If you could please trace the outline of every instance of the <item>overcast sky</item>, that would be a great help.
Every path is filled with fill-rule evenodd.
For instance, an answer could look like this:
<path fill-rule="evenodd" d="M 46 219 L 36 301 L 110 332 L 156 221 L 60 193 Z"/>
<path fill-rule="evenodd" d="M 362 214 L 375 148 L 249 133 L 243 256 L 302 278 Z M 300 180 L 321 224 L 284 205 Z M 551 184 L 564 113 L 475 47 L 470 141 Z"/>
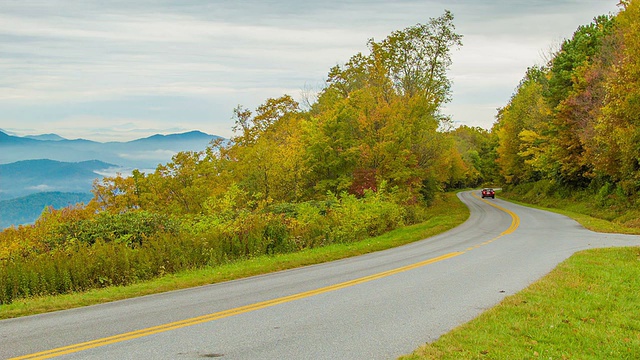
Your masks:
<path fill-rule="evenodd" d="M 543 63 L 544 56 L 566 38 L 570 38 L 578 26 L 588 24 L 597 15 L 617 12 L 617 0 L 390 0 L 324 1 L 284 0 L 248 0 L 226 1 L 184 0 L 167 1 L 151 0 L 62 0 L 0 0 L 0 129 L 19 135 L 53 133 L 69 138 L 84 138 L 100 141 L 124 141 L 156 134 L 198 130 L 227 137 L 232 135 L 232 109 L 240 104 L 253 110 L 267 99 L 289 94 L 301 101 L 301 92 L 321 88 L 331 66 L 344 63 L 357 52 L 367 52 L 367 39 L 383 40 L 390 33 L 442 15 L 446 8 L 453 12 L 457 32 L 463 35 L 463 46 L 452 53 L 454 63 L 449 73 L 453 83 L 452 102 L 443 110 L 458 124 L 490 128 L 495 120 L 496 109 L 506 104 L 528 66 Z"/>

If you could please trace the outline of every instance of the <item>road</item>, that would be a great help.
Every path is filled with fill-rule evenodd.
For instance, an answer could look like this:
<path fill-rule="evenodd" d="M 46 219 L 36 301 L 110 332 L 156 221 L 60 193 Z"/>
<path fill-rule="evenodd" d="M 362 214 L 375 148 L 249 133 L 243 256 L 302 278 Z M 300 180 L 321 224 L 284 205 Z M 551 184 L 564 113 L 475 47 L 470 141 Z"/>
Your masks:
<path fill-rule="evenodd" d="M 640 246 L 640 236 L 591 233 L 572 220 L 556 214 L 519 206 L 497 199 L 479 199 L 476 192 L 465 192 L 458 195 L 471 209 L 470 218 L 462 225 L 444 234 L 397 248 L 348 259 L 234 281 L 65 311 L 0 321 L 0 358 L 120 359 L 192 359 L 211 358 L 234 359 L 394 359 L 470 320 L 508 296 L 523 289 L 552 270 L 556 265 L 577 251 L 591 248 L 617 246 Z"/>

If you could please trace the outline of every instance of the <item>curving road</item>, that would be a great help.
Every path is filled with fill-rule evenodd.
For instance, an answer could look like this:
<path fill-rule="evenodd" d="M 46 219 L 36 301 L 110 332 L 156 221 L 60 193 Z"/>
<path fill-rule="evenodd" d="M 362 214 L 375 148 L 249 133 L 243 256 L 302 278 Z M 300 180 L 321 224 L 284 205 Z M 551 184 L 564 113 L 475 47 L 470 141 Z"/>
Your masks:
<path fill-rule="evenodd" d="M 580 250 L 599 247 L 640 245 L 640 236 L 601 234 L 588 231 L 572 220 L 556 214 L 519 206 L 497 199 L 480 200 L 475 192 L 465 192 L 458 195 L 471 209 L 471 216 L 464 224 L 444 234 L 402 247 L 349 259 L 235 281 L 60 312 L 0 321 L 0 358 L 40 358 L 61 357 L 67 359 L 190 359 L 212 358 L 233 359 L 391 359 L 411 352 L 423 343 L 431 341 L 496 304 L 506 296 L 518 292 L 553 269 L 558 263 Z"/>

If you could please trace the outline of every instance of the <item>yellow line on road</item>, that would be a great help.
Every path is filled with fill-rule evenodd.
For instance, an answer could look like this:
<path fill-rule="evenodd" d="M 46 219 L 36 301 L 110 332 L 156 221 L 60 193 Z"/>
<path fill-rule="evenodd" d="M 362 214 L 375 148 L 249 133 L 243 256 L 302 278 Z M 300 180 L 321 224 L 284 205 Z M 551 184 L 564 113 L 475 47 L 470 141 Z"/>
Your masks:
<path fill-rule="evenodd" d="M 46 359 L 91 349 L 111 344 L 142 337 L 212 321 L 261 309 L 333 291 L 382 278 L 417 268 L 457 256 L 465 252 L 453 252 L 444 255 L 406 266 L 356 279 L 325 287 L 292 295 L 256 303 L 206 315 L 183 320 L 112 336 L 32 354 L 14 358 L 11 360 L 26 359 Z"/>
<path fill-rule="evenodd" d="M 364 283 L 414 269 L 461 255 L 466 252 L 488 244 L 505 235 L 512 233 L 518 228 L 520 221 L 519 217 L 510 210 L 478 197 L 474 192 L 473 196 L 509 214 L 512 218 L 511 226 L 497 237 L 460 252 L 453 252 L 406 266 L 375 274 L 329 286 L 304 292 L 248 305 L 214 313 L 130 332 L 49 350 L 13 358 L 8 360 L 31 359 L 46 359 L 82 351 L 155 334 L 229 317 L 281 304 L 321 294 Z"/>
<path fill-rule="evenodd" d="M 512 222 L 509 228 L 500 234 L 500 236 L 502 236 L 507 235 L 512 233 L 518 228 L 520 223 L 520 219 L 516 214 L 509 210 L 490 201 L 480 198 L 477 194 L 473 193 L 472 192 L 472 196 L 478 199 L 483 201 L 488 204 L 510 215 L 512 219 Z"/>
<path fill-rule="evenodd" d="M 510 215 L 512 219 L 511 225 L 504 231 L 494 238 L 472 247 L 467 248 L 466 251 L 473 250 L 493 242 L 503 236 L 513 233 L 519 226 L 520 222 L 520 218 L 516 214 L 509 210 L 492 202 L 479 197 L 476 193 L 472 192 L 472 196 L 479 200 L 481 200 L 486 203 Z"/>

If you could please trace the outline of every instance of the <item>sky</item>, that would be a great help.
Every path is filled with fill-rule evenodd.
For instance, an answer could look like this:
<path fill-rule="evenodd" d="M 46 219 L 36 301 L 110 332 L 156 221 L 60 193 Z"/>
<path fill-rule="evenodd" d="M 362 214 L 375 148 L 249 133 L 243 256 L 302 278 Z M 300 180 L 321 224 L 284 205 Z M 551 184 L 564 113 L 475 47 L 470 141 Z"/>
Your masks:
<path fill-rule="evenodd" d="M 344 63 L 359 52 L 367 54 L 368 39 L 382 40 L 392 33 L 442 15 L 446 9 L 452 11 L 457 32 L 463 36 L 463 46 L 452 51 L 453 64 L 448 73 L 453 82 L 452 99 L 442 110 L 457 125 L 478 126 L 489 130 L 495 121 L 496 108 L 505 107 L 528 66 L 545 64 L 551 53 L 581 25 L 589 24 L 599 14 L 617 13 L 617 0 L 332 0 L 315 1 L 293 0 L 135 0 L 0 0 L 0 130 L 19 136 L 54 133 L 70 139 L 83 138 L 98 141 L 126 141 L 147 136 L 197 130 L 225 137 L 233 136 L 233 109 L 239 105 L 253 110 L 268 99 L 288 94 L 300 101 L 322 88 L 330 67 Z"/>

